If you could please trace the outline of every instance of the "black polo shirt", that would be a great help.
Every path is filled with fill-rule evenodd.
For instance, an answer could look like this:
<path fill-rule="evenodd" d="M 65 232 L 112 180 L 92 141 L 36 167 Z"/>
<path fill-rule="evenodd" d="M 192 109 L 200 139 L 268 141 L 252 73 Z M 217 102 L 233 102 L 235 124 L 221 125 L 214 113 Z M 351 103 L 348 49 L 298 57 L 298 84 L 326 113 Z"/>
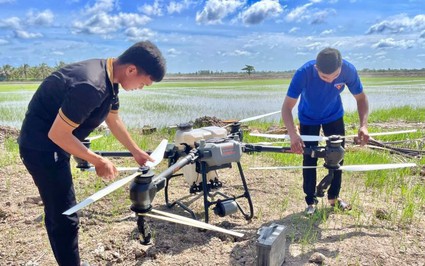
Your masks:
<path fill-rule="evenodd" d="M 20 136 L 18 140 L 20 146 L 26 148 L 44 151 L 56 151 L 60 148 L 48 138 L 48 133 L 58 113 L 63 120 L 74 128 L 73 134 L 80 140 L 84 140 L 89 134 L 105 120 L 109 112 L 118 112 L 119 107 L 118 88 L 118 84 L 112 84 L 108 75 L 107 64 L 107 60 L 103 59 L 93 59 L 68 65 L 52 74 L 44 80 L 35 93 L 29 104 L 22 126 Z"/>

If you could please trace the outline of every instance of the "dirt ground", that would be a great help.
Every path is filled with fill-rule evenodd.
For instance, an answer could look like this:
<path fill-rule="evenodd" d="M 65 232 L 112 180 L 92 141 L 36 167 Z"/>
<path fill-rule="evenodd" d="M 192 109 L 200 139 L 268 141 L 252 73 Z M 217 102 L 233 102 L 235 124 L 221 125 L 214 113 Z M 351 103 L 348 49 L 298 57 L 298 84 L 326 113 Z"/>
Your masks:
<path fill-rule="evenodd" d="M 254 217 L 248 222 L 239 211 L 226 217 L 215 216 L 210 207 L 210 224 L 243 233 L 243 237 L 239 238 L 212 231 L 204 231 L 187 226 L 147 218 L 153 233 L 153 242 L 149 245 L 142 245 L 139 240 L 135 216 L 129 208 L 131 203 L 128 197 L 128 186 L 115 194 L 106 197 L 84 209 L 81 213 L 80 238 L 80 249 L 82 260 L 94 265 L 256 265 L 258 250 L 257 242 L 259 229 L 275 222 L 286 227 L 286 245 L 278 248 L 278 254 L 285 253 L 285 265 L 425 265 L 425 206 L 418 206 L 413 221 L 407 224 L 400 224 L 377 214 L 394 202 L 394 196 L 366 187 L 360 174 L 344 174 L 342 196 L 353 204 L 353 210 L 344 212 L 331 208 L 324 199 L 319 202 L 319 212 L 311 217 L 305 217 L 301 172 L 272 170 L 262 171 L 248 169 L 252 166 L 273 164 L 271 157 L 243 154 L 241 162 L 254 206 Z M 11 158 L 12 163 L 0 169 L 0 265 L 56 265 L 43 223 L 43 206 L 33 181 L 18 158 Z M 99 179 L 92 173 L 81 173 L 76 170 L 75 186 L 78 202 L 99 189 Z M 229 169 L 218 169 L 218 175 L 224 186 L 219 190 L 228 195 L 242 193 L 241 179 L 236 166 Z M 181 177 L 175 177 L 170 184 L 170 199 L 177 199 L 189 195 L 189 188 Z M 164 206 L 164 189 L 156 195 L 152 206 L 156 209 L 188 216 L 180 207 L 169 208 Z M 3 128 L 0 132 L 0 152 L 4 152 L 4 138 L 17 138 L 17 130 Z M 200 217 L 204 212 L 198 199 L 191 206 Z M 420 176 L 412 176 L 413 182 L 425 182 Z M 249 213 L 245 201 L 241 198 L 240 203 Z M 183 202 L 189 202 L 191 198 L 184 198 Z M 390 209 L 396 211 L 397 206 Z"/>

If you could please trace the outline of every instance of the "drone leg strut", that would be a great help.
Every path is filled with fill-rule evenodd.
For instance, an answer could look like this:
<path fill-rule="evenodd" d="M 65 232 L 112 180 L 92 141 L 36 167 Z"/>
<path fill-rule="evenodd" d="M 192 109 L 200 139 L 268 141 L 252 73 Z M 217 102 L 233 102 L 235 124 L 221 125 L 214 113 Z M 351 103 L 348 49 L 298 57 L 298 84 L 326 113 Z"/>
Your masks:
<path fill-rule="evenodd" d="M 149 225 L 145 219 L 145 217 L 141 215 L 137 215 L 137 224 L 138 230 L 142 239 L 140 239 L 141 244 L 146 245 L 150 243 L 152 237 L 152 233 Z"/>

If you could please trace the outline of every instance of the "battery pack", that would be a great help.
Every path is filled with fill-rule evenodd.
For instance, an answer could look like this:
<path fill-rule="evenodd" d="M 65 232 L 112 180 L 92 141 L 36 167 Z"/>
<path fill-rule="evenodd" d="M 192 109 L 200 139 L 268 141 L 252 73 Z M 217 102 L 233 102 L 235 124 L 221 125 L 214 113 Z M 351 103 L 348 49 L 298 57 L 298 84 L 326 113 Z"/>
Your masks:
<path fill-rule="evenodd" d="M 285 262 L 286 242 L 286 226 L 273 223 L 269 226 L 260 228 L 257 233 L 259 236 L 256 242 L 257 252 L 257 266 L 281 266 Z"/>

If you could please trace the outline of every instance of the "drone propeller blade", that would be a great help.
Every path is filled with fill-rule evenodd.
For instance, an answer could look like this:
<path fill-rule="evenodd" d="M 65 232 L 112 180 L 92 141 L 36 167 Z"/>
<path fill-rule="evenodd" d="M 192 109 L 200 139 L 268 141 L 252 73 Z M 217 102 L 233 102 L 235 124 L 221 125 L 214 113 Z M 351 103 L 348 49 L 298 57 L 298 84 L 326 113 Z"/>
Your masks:
<path fill-rule="evenodd" d="M 240 123 L 247 122 L 259 119 L 265 117 L 275 114 L 282 112 L 280 111 L 276 111 L 274 112 L 273 112 L 266 114 L 256 116 L 252 117 L 239 120 Z"/>
<path fill-rule="evenodd" d="M 136 176 L 140 174 L 136 172 L 131 175 L 117 181 L 113 183 L 101 190 L 92 195 L 73 207 L 69 209 L 62 214 L 67 215 L 72 214 L 94 202 L 123 186 L 129 182 L 136 177 Z M 146 165 L 152 168 L 161 162 L 164 155 L 165 150 L 169 140 L 164 139 L 157 147 L 152 153 L 151 156 L 155 161 L 146 163 Z"/>
<path fill-rule="evenodd" d="M 134 172 L 141 168 L 139 167 L 117 167 L 117 171 L 120 172 Z M 84 171 L 95 172 L 95 167 L 89 167 L 91 168 L 83 169 Z"/>
<path fill-rule="evenodd" d="M 400 163 L 398 164 L 386 164 L 354 165 L 345 165 L 341 166 L 337 169 L 335 170 L 352 171 L 368 171 L 379 170 L 394 169 L 401 168 L 414 167 L 417 165 L 414 163 Z M 311 169 L 325 167 L 323 166 L 278 166 L 274 167 L 253 167 L 249 169 L 260 170 L 273 170 L 294 169 Z"/>
<path fill-rule="evenodd" d="M 400 134 L 416 132 L 418 130 L 414 129 L 411 129 L 413 130 L 394 131 L 390 132 L 383 132 L 373 133 L 369 133 L 369 136 L 381 136 L 385 135 Z M 345 136 L 340 136 L 346 138 L 352 137 L 356 137 L 359 135 L 349 135 Z"/>
<path fill-rule="evenodd" d="M 378 170 L 393 169 L 410 167 L 414 167 L 417 165 L 414 163 L 403 163 L 399 164 L 380 164 L 360 165 L 344 165 L 339 168 L 339 170 L 350 171 L 369 171 Z"/>
<path fill-rule="evenodd" d="M 250 136 L 265 137 L 265 138 L 280 139 L 290 139 L 290 137 L 289 135 L 281 134 L 270 134 L 254 133 L 250 133 Z M 309 135 L 301 135 L 302 140 L 305 141 L 324 141 L 328 140 L 328 137 L 319 136 Z"/>
<path fill-rule="evenodd" d="M 277 166 L 275 167 L 252 167 L 248 169 L 259 170 L 273 170 L 290 169 L 311 169 L 320 168 L 324 166 Z"/>
<path fill-rule="evenodd" d="M 81 202 L 64 212 L 62 213 L 65 215 L 70 215 L 85 207 L 94 202 L 114 191 L 119 188 L 123 186 L 129 182 L 139 174 L 139 173 L 136 172 L 129 176 L 119 180 L 90 196 Z"/>
<path fill-rule="evenodd" d="M 149 217 L 163 220 L 176 223 L 195 227 L 208 230 L 211 230 L 231 235 L 238 237 L 242 237 L 245 235 L 244 234 L 229 230 L 216 226 L 196 220 L 178 215 L 165 212 L 153 209 L 150 211 L 157 214 L 158 215 L 147 213 L 140 214 L 138 215 L 143 215 Z"/>
<path fill-rule="evenodd" d="M 263 137 L 275 139 L 290 139 L 290 135 L 278 134 L 270 134 L 254 133 L 250 133 L 251 136 Z M 379 136 L 386 135 L 399 134 L 416 132 L 418 130 L 412 129 L 414 130 L 407 130 L 399 131 L 387 132 L 369 133 L 369 136 Z M 329 137 L 322 136 L 306 135 L 302 135 L 300 136 L 303 141 L 325 141 L 329 140 Z M 339 137 L 343 138 L 358 137 L 356 136 L 358 135 L 348 135 Z"/>
<path fill-rule="evenodd" d="M 85 139 L 91 142 L 92 141 L 103 137 L 103 135 L 95 135 L 97 136 L 88 137 Z"/>
<path fill-rule="evenodd" d="M 164 155 L 166 148 L 168 144 L 168 140 L 164 139 L 163 139 L 159 145 L 157 147 L 151 154 L 150 156 L 154 159 L 154 162 L 147 161 L 146 166 L 148 166 L 151 168 L 153 168 L 161 162 L 164 157 Z"/>

